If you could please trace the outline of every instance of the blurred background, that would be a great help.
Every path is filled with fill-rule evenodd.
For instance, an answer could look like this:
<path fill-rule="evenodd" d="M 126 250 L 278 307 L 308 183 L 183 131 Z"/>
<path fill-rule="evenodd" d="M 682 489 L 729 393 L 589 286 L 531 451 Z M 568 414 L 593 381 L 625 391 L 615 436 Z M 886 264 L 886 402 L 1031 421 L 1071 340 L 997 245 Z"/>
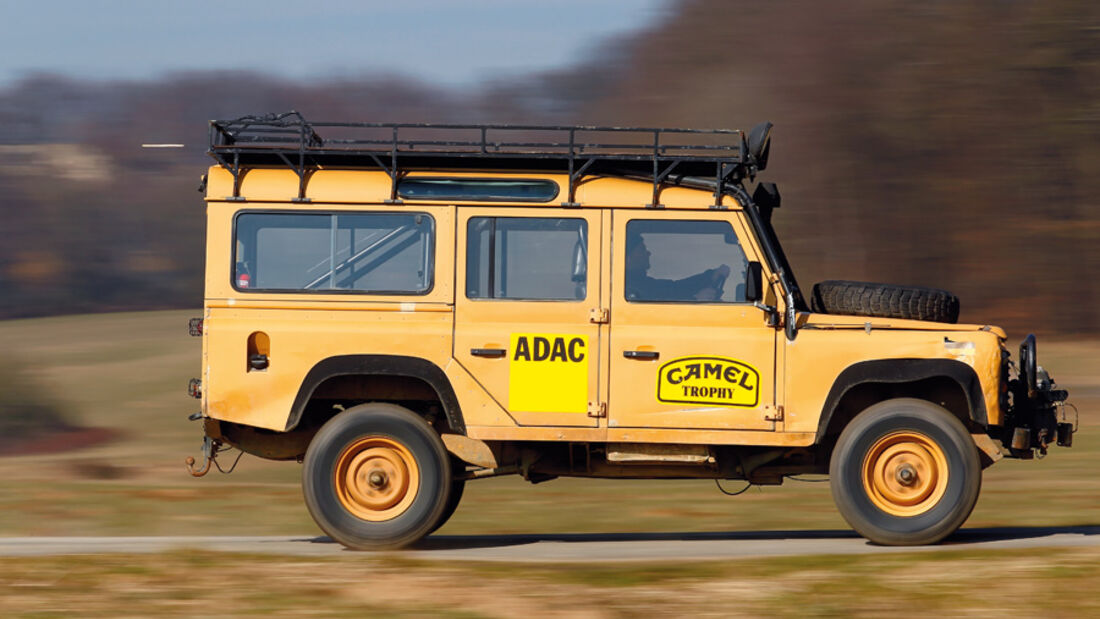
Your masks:
<path fill-rule="evenodd" d="M 100 3 L 48 2 L 13 5 L 0 43 L 0 181 L 3 240 L 0 251 L 0 318 L 199 306 L 202 295 L 203 204 L 196 190 L 206 159 L 206 121 L 297 109 L 312 120 L 560 123 L 745 129 L 762 120 L 775 122 L 773 158 L 765 177 L 779 183 L 785 200 L 776 222 L 803 287 L 825 278 L 857 279 L 947 288 L 962 297 L 962 320 L 1005 325 L 1014 335 L 1093 334 L 1100 328 L 1099 220 L 1100 170 L 1100 4 L 1082 0 L 941 2 L 851 0 L 842 4 L 787 0 L 766 3 L 719 0 L 518 3 L 490 0 L 459 3 L 420 0 L 399 3 L 337 2 L 320 14 L 300 16 L 285 2 Z M 185 144 L 182 150 L 141 149 L 148 142 Z"/>
<path fill-rule="evenodd" d="M 206 157 L 207 121 L 295 109 L 312 120 L 585 124 L 746 129 L 765 119 L 775 123 L 771 161 L 763 179 L 778 182 L 785 199 L 774 220 L 804 289 L 821 279 L 854 279 L 946 288 L 962 298 L 962 321 L 1005 325 L 1014 344 L 1030 331 L 1039 334 L 1039 358 L 1080 403 L 1096 402 L 1100 319 L 1100 216 L 1100 4 L 1090 0 L 849 1 L 637 0 L 327 2 L 309 13 L 287 1 L 153 3 L 37 1 L 5 2 L 0 41 L 0 455 L 0 493 L 0 533 L 313 532 L 297 489 L 298 466 L 247 460 L 235 476 L 191 480 L 181 460 L 197 450 L 202 431 L 184 418 L 198 407 L 185 393 L 186 380 L 199 372 L 199 341 L 186 336 L 186 319 L 201 313 L 205 214 L 198 180 L 212 160 Z M 802 491 L 801 510 L 784 509 L 792 497 L 775 488 L 726 502 L 707 484 L 675 482 L 656 492 L 644 481 L 605 486 L 565 480 L 512 493 L 516 480 L 490 480 L 468 492 L 466 502 L 482 500 L 481 519 L 462 509 L 443 532 L 804 527 L 844 528 L 823 484 Z M 1096 480 L 1077 478 L 1100 462 L 1096 441 L 1043 462 L 999 464 L 972 524 L 1078 524 L 1095 518 Z M 604 509 L 608 498 L 643 505 L 628 525 Z M 583 522 L 553 510 L 586 504 Z M 1052 494 L 1018 506 L 1024 488 Z M 182 143 L 179 149 L 142 149 L 144 143 Z"/>

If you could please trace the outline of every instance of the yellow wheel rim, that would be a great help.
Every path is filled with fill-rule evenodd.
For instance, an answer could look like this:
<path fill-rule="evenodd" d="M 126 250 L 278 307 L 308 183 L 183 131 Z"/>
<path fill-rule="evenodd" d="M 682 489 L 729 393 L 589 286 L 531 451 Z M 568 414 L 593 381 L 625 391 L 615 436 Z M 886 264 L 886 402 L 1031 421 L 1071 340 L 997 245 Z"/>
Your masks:
<path fill-rule="evenodd" d="M 878 440 L 867 453 L 862 466 L 862 480 L 866 493 L 875 506 L 893 516 L 910 517 L 926 513 L 940 501 L 946 489 L 949 475 L 946 458 L 941 448 L 925 435 L 912 431 L 900 431 L 888 435 Z"/>
<path fill-rule="evenodd" d="M 336 496 L 344 508 L 359 518 L 374 522 L 390 520 L 404 513 L 415 499 L 419 485 L 419 470 L 416 462 L 410 451 L 403 445 L 391 439 L 382 437 L 365 437 L 357 440 L 342 451 L 336 460 L 335 477 Z"/>

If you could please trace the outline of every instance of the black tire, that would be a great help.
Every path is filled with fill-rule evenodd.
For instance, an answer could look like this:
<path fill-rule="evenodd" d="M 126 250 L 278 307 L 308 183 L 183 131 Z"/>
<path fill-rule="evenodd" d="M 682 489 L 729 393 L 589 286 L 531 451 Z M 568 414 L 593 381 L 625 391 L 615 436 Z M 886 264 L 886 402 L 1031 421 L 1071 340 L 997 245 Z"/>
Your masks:
<path fill-rule="evenodd" d="M 319 527 L 333 539 L 352 549 L 369 550 L 398 548 L 413 543 L 431 532 L 447 507 L 452 488 L 450 458 L 439 436 L 427 422 L 408 409 L 388 403 L 372 403 L 353 407 L 335 416 L 323 426 L 309 445 L 303 464 L 303 490 L 308 510 Z M 388 500 L 400 496 L 400 501 L 385 509 L 369 501 Z M 355 497 L 371 496 L 367 502 Z M 389 466 L 395 461 L 404 466 Z"/>
<path fill-rule="evenodd" d="M 453 515 L 460 503 L 466 483 L 465 479 L 454 478 L 451 484 L 451 492 L 446 506 L 438 521 L 433 527 L 429 533 L 433 533 L 446 524 Z"/>
<path fill-rule="evenodd" d="M 958 297 L 947 291 L 931 288 L 836 280 L 815 283 L 811 297 L 811 310 L 817 313 L 920 320 L 956 324 L 961 306 Z"/>
<path fill-rule="evenodd" d="M 981 484 L 981 469 L 978 452 L 968 431 L 959 420 L 944 409 L 925 400 L 901 398 L 877 403 L 859 414 L 843 431 L 833 451 L 830 466 L 830 483 L 835 504 L 843 517 L 856 531 L 874 543 L 893 546 L 935 544 L 956 531 L 966 521 L 976 504 Z M 943 464 L 925 468 L 909 466 L 905 449 L 920 444 L 926 440 L 924 453 L 931 455 L 938 450 Z M 882 494 L 873 482 L 886 476 L 876 476 L 874 464 L 882 461 L 881 472 L 895 476 L 901 495 Z M 903 500 L 892 502 L 888 498 L 912 500 L 920 495 L 922 488 L 927 490 L 927 497 L 912 505 L 905 505 Z M 900 446 L 880 453 L 880 446 L 890 445 L 892 441 L 901 441 Z M 904 443 L 905 437 L 913 437 L 917 442 Z M 937 475 L 946 473 L 946 481 L 939 481 Z M 903 472 L 908 478 L 908 484 L 902 481 Z M 889 458 L 875 454 L 895 454 Z"/>

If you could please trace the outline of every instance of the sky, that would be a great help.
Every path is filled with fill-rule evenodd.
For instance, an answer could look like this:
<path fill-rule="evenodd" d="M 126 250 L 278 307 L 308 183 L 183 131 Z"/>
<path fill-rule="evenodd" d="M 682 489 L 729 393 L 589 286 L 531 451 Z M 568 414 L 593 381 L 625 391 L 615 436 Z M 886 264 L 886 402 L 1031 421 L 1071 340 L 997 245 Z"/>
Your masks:
<path fill-rule="evenodd" d="M 662 17 L 673 0 L 334 0 L 330 1 L 246 0 L 0 0 L 0 87 L 30 74 L 44 72 L 89 79 L 152 79 L 168 73 L 198 70 L 254 70 L 295 79 L 350 77 L 383 72 L 446 86 L 460 86 L 561 67 L 589 58 L 606 39 L 642 28 Z"/>

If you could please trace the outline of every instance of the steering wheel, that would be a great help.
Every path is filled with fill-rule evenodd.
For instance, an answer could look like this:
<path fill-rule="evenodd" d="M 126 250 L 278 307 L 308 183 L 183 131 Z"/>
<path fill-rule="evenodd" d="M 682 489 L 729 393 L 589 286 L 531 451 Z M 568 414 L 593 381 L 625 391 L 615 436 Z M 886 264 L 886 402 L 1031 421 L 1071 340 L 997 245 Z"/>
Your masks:
<path fill-rule="evenodd" d="M 729 274 L 727 271 L 727 274 L 723 276 L 718 276 L 712 287 L 716 292 L 715 301 L 721 300 L 724 294 L 724 285 L 728 279 Z"/>

